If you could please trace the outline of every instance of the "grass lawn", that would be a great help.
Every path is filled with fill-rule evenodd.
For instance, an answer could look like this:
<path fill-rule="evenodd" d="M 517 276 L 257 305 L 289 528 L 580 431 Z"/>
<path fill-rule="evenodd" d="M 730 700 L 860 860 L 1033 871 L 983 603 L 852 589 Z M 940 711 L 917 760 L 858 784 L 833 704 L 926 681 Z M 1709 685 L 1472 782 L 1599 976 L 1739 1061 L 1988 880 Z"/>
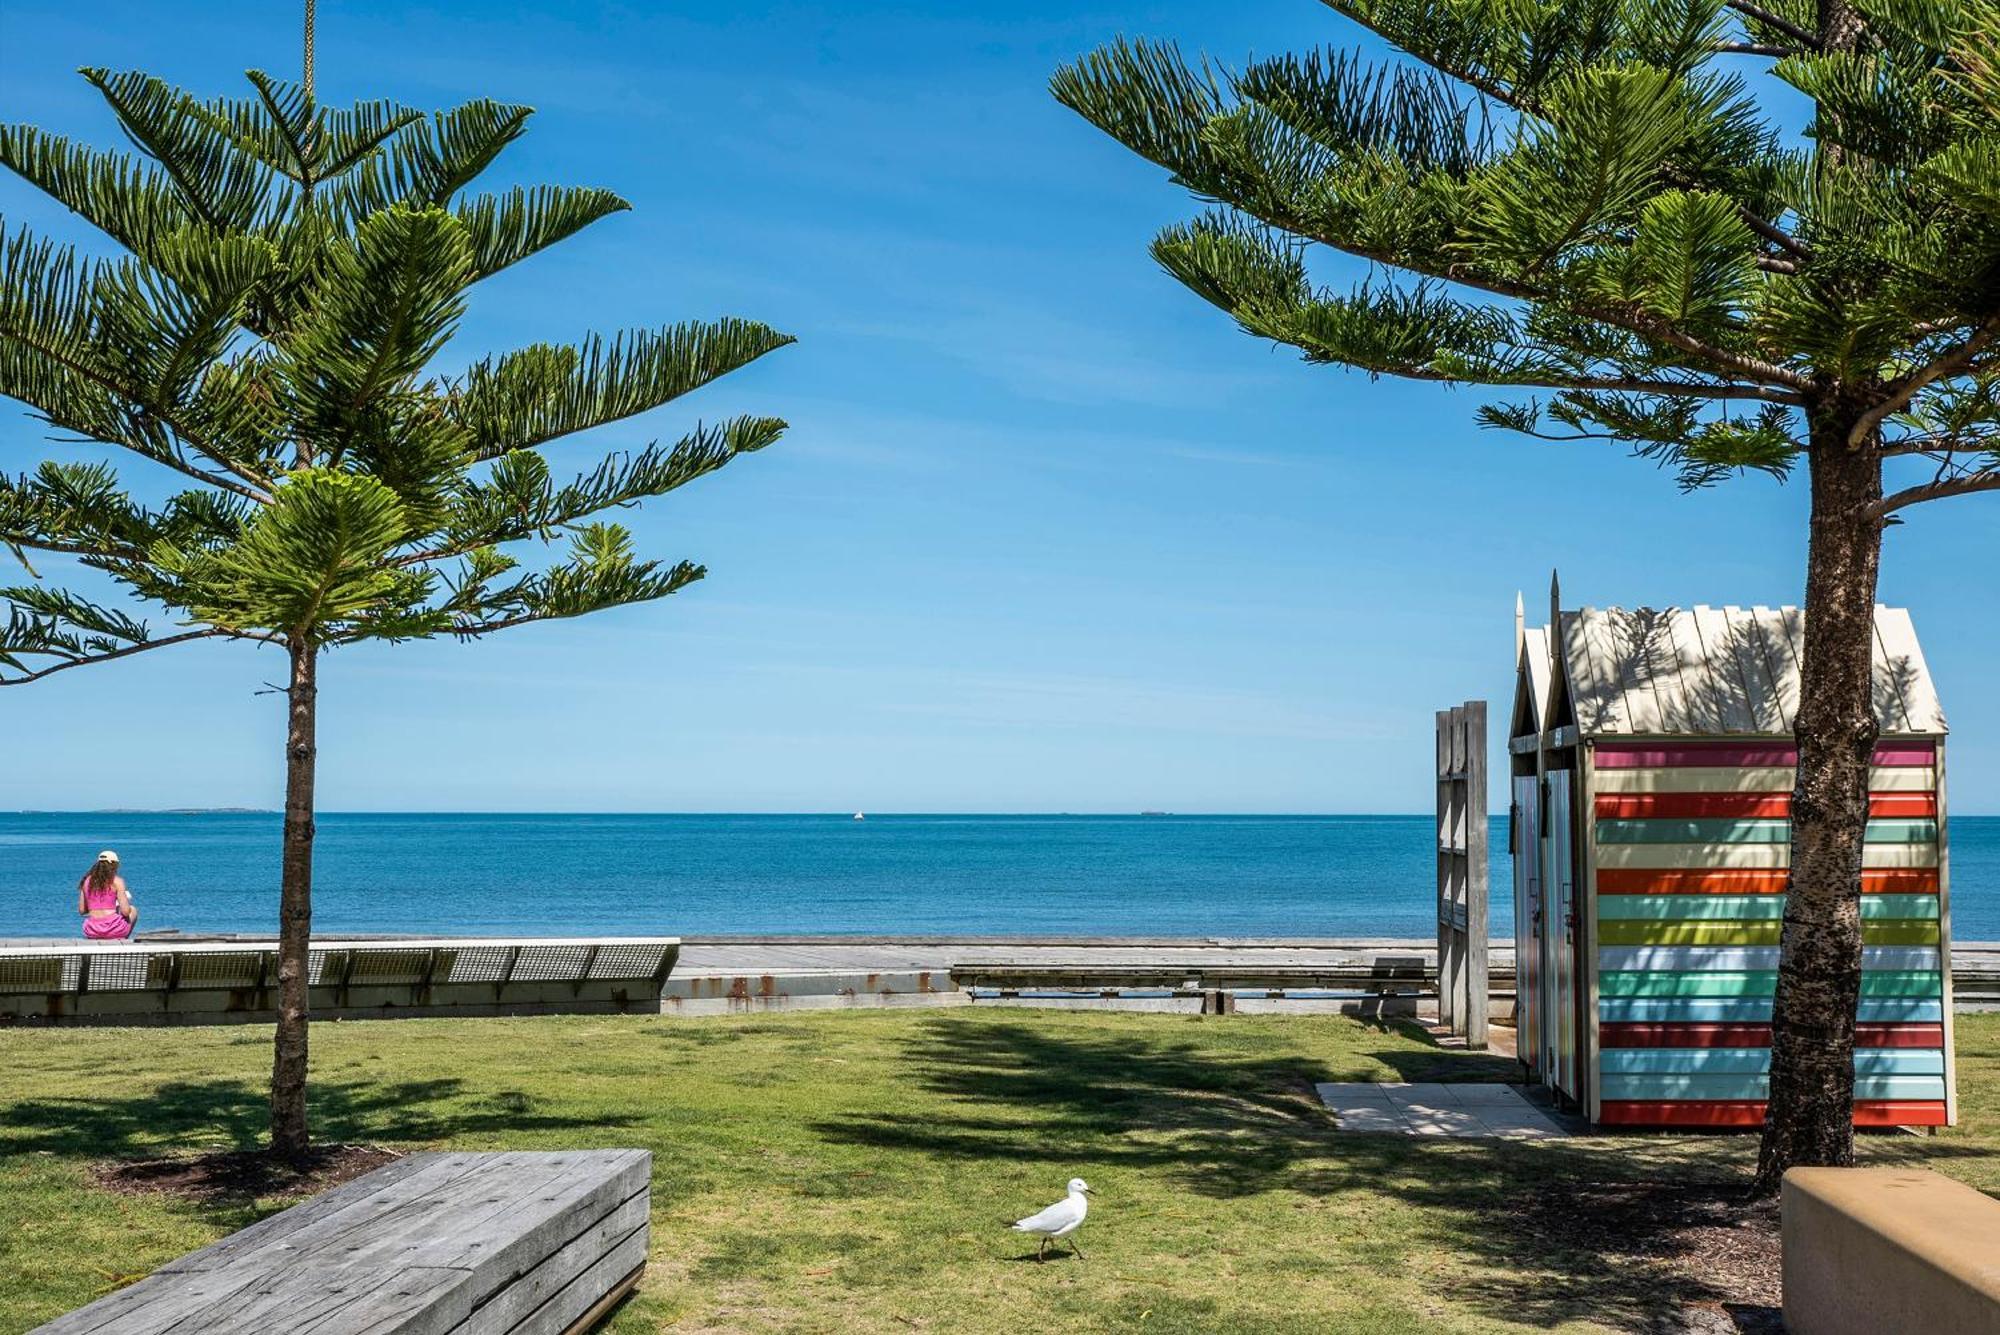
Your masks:
<path fill-rule="evenodd" d="M 1750 1136 L 1602 1137 L 1541 1146 L 1337 1135 L 1309 1093 L 1313 1080 L 1502 1078 L 1511 1061 L 1438 1051 L 1420 1032 L 1333 1017 L 1192 1016 L 957 1009 L 702 1019 L 574 1018 L 326 1023 L 313 1031 L 314 1124 L 320 1138 L 408 1149 L 642 1146 L 655 1152 L 653 1244 L 647 1277 L 611 1331 L 893 1331 L 1394 1332 L 1638 1330 L 1679 1309 L 1732 1296 L 1701 1265 L 1660 1255 L 1663 1231 L 1697 1217 L 1729 1225 L 1729 1203 L 1755 1152 Z M 257 1143 L 263 1127 L 267 1029 L 0 1031 L 0 1332 L 23 1331 L 285 1203 L 117 1194 L 93 1184 L 93 1162 Z M 1923 1160 L 1990 1191 L 2000 1191 L 2000 1014 L 1959 1021 L 1963 1126 L 1939 1137 L 1869 1137 L 1869 1158 Z M 1080 1241 L 1088 1259 L 1032 1263 L 1033 1245 L 999 1225 L 1048 1203 L 1079 1173 L 1100 1192 Z M 1590 1224 L 1591 1211 L 1637 1191 L 1645 1203 Z"/>

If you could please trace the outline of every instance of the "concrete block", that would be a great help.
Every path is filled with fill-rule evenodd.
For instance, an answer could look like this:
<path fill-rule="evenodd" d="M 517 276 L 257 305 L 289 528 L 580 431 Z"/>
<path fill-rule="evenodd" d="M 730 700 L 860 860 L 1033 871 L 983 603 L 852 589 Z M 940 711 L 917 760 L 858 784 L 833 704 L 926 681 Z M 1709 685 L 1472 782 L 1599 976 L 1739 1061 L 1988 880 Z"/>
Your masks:
<path fill-rule="evenodd" d="M 1789 1335 L 1991 1335 L 2000 1329 L 2000 1202 L 1968 1186 L 1926 1169 L 1885 1168 L 1799 1168 L 1785 1174 L 1782 1198 L 1784 1317 Z"/>

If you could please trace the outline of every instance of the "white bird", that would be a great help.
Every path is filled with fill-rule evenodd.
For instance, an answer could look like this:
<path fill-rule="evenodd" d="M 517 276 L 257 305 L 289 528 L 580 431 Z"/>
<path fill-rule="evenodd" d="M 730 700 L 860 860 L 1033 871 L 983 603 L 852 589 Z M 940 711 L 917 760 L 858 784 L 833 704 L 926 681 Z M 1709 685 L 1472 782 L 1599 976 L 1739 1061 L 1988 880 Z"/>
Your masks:
<path fill-rule="evenodd" d="M 1083 1178 L 1072 1178 L 1068 1184 L 1068 1193 L 1065 1199 L 1035 1214 L 1017 1221 L 1010 1226 L 1012 1230 L 1039 1235 L 1040 1245 L 1036 1260 L 1044 1260 L 1049 1242 L 1055 1240 L 1070 1239 L 1070 1246 L 1080 1260 L 1084 1256 L 1071 1237 L 1084 1222 L 1088 1211 L 1088 1195 L 1095 1194 Z"/>

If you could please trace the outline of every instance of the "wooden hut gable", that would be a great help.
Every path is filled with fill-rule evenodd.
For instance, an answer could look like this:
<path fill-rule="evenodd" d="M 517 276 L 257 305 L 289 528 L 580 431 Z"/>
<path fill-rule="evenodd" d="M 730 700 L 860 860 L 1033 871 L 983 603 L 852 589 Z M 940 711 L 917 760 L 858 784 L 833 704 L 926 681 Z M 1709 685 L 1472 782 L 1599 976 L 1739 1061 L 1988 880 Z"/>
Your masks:
<path fill-rule="evenodd" d="M 1797 608 L 1694 607 L 1690 609 L 1588 608 L 1562 614 L 1563 680 L 1569 689 L 1582 736 L 1784 736 L 1794 725 L 1803 642 L 1803 619 Z M 1944 735 L 1946 723 L 1907 611 L 1878 607 L 1874 653 L 1875 701 L 1878 723 L 1885 736 Z"/>
<path fill-rule="evenodd" d="M 1536 627 L 1521 629 L 1517 660 L 1517 679 L 1509 733 L 1510 738 L 1538 737 L 1546 725 L 1551 690 L 1548 636 L 1545 628 Z"/>

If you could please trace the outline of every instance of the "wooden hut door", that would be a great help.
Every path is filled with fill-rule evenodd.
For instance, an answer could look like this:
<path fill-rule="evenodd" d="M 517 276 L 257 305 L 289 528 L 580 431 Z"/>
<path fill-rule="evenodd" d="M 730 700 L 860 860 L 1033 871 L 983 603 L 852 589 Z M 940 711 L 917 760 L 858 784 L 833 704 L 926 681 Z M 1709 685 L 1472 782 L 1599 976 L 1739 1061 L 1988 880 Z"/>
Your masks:
<path fill-rule="evenodd" d="M 1541 809 L 1538 778 L 1531 774 L 1514 777 L 1511 840 L 1513 859 L 1515 941 L 1515 995 L 1517 1055 L 1536 1081 L 1547 1081 L 1547 1068 L 1543 1060 L 1542 1036 L 1544 1029 L 1541 985 L 1544 971 Z"/>
<path fill-rule="evenodd" d="M 1546 962 L 1550 977 L 1547 995 L 1548 1039 L 1545 1046 L 1550 1056 L 1549 1084 L 1572 1099 L 1581 1101 L 1577 1055 L 1577 944 L 1580 928 L 1573 849 L 1571 772 L 1564 770 L 1551 770 L 1543 797 L 1548 806 L 1545 848 L 1545 922 Z"/>

